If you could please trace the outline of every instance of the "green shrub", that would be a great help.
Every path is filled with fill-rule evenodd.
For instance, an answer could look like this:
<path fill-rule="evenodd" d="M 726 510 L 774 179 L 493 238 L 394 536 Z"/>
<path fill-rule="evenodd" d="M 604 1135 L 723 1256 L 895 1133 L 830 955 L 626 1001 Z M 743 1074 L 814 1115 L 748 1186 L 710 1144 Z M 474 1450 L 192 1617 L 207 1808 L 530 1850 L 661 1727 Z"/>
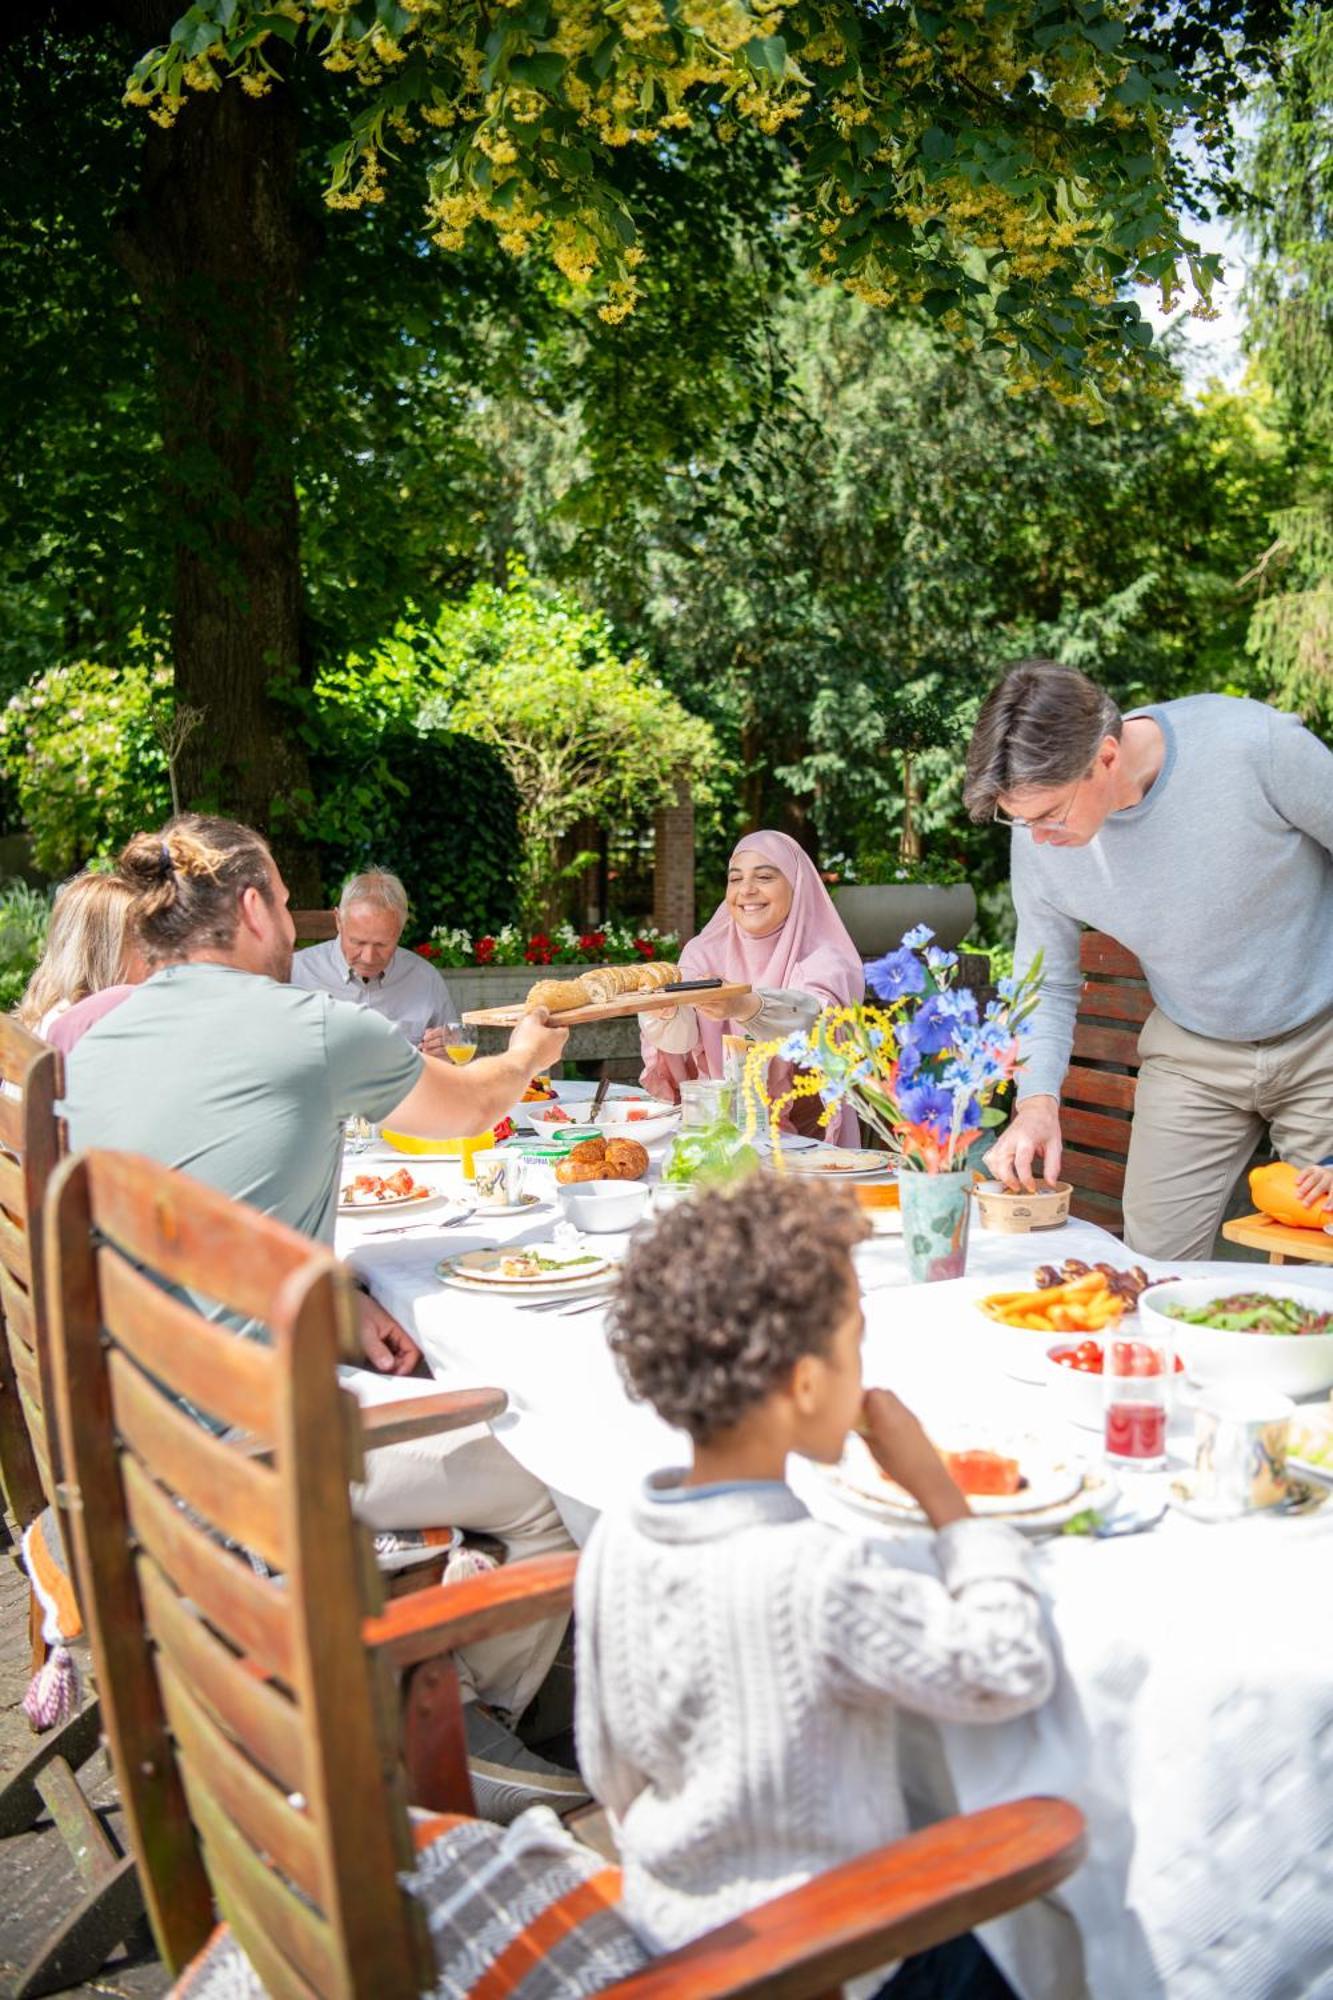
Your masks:
<path fill-rule="evenodd" d="M 44 949 L 51 908 L 50 897 L 24 883 L 15 881 L 0 888 L 0 1012 L 9 1012 L 16 1006 Z"/>
<path fill-rule="evenodd" d="M 497 930 L 515 916 L 520 848 L 517 792 L 502 760 L 489 746 L 447 731 L 421 732 L 409 722 L 361 711 L 347 702 L 327 701 L 316 712 L 318 728 L 311 759 L 316 794 L 308 826 L 317 847 L 326 888 L 332 897 L 348 875 L 373 864 L 390 868 L 402 878 L 412 905 L 408 936 L 425 938 L 439 925 L 457 926 L 481 933 Z"/>
<path fill-rule="evenodd" d="M 0 716 L 0 764 L 15 786 L 21 818 L 31 837 L 36 866 L 53 876 L 67 876 L 91 860 L 115 854 L 135 830 L 162 822 L 171 809 L 166 760 L 151 727 L 154 710 L 170 701 L 170 675 L 167 667 L 133 664 L 117 667 L 88 660 L 53 667 L 10 699 Z"/>

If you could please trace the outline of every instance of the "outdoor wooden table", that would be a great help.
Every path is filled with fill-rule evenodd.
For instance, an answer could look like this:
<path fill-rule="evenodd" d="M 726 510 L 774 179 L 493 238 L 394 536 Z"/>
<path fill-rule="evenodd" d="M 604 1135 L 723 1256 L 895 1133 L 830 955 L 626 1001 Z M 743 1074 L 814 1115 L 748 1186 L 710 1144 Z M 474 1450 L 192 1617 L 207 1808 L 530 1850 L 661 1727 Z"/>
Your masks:
<path fill-rule="evenodd" d="M 1333 1264 L 1333 1237 L 1321 1230 L 1282 1224 L 1263 1214 L 1255 1213 L 1233 1219 L 1223 1224 L 1222 1235 L 1227 1240 L 1263 1253 L 1273 1265 L 1293 1263 Z"/>
<path fill-rule="evenodd" d="M 987 1928 L 986 1938 L 1023 2000 L 1068 2000 L 1086 1990 L 1097 2000 L 1255 2000 L 1333 1994 L 1333 1702 L 1327 1581 L 1333 1570 L 1333 1501 L 1309 1518 L 1260 1517 L 1208 1526 L 1170 1510 L 1154 1531 L 1109 1541 L 1055 1537 L 1036 1546 L 1036 1566 L 1062 1656 L 1057 1692 L 1041 1713 L 989 1728 L 904 1723 L 904 1770 L 914 1811 L 926 1818 L 1044 1790 L 1072 1798 L 1089 1816 L 1091 1859 L 1054 1897 Z M 548 1208 L 529 1219 L 472 1221 L 435 1236 L 366 1241 L 361 1220 L 339 1228 L 339 1243 L 452 1387 L 498 1383 L 512 1407 L 493 1427 L 518 1460 L 550 1486 L 576 1538 L 584 1538 L 601 1508 L 625 1502 L 648 1471 L 686 1458 L 684 1438 L 625 1396 L 606 1346 L 601 1310 L 567 1317 L 521 1311 L 513 1299 L 471 1299 L 436 1282 L 434 1262 L 463 1248 L 547 1238 L 559 1212 Z M 958 1418 L 1038 1432 L 1098 1460 L 1099 1437 L 1059 1426 L 1038 1388 L 1008 1378 L 997 1364 L 994 1330 L 973 1304 L 980 1293 L 1028 1279 L 1037 1264 L 1071 1257 L 1132 1263 L 1121 1244 L 1091 1225 L 1073 1223 L 1021 1238 L 973 1230 L 968 1277 L 951 1283 L 912 1286 L 900 1240 L 878 1236 L 858 1251 L 866 1309 L 865 1380 L 894 1387 L 939 1431 Z M 793 1459 L 790 1477 L 813 1512 L 894 1541 L 902 1560 L 930 1566 L 930 1537 L 853 1512 L 817 1471 Z M 1214 1273 L 1234 1290 L 1244 1267 L 1176 1264 L 1179 1273 Z M 1309 1271 L 1302 1282 L 1333 1286 L 1333 1271 Z M 626 1238 L 597 1237 L 611 1255 L 622 1254 Z"/>

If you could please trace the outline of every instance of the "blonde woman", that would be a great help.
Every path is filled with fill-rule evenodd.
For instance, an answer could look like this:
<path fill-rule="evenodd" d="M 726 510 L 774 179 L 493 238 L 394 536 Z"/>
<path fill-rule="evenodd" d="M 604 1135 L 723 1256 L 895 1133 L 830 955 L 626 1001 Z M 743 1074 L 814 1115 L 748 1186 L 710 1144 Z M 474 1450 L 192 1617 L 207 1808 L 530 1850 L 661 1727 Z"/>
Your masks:
<path fill-rule="evenodd" d="M 68 883 L 55 899 L 44 952 L 14 1013 L 19 1023 L 46 1039 L 53 1024 L 77 1003 L 108 989 L 126 987 L 142 978 L 144 967 L 126 924 L 133 891 L 118 874 L 85 872 Z"/>

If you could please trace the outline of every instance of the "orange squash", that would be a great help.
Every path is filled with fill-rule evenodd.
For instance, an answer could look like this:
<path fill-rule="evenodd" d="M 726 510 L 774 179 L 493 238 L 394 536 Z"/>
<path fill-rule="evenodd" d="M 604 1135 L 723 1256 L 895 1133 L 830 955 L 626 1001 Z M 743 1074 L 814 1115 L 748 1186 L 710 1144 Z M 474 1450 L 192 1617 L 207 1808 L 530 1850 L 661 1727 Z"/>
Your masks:
<path fill-rule="evenodd" d="M 1295 1191 L 1300 1170 L 1286 1162 L 1272 1162 L 1252 1169 L 1249 1176 L 1250 1193 L 1258 1210 L 1275 1221 L 1292 1226 L 1320 1229 L 1333 1218 L 1333 1214 L 1322 1207 L 1308 1206 L 1300 1201 Z"/>

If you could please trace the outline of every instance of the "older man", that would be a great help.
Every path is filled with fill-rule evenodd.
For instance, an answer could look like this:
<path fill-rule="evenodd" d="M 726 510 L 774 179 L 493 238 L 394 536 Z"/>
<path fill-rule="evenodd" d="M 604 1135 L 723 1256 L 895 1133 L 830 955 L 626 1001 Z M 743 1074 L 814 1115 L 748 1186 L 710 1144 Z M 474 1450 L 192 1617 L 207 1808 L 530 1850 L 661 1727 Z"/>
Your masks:
<path fill-rule="evenodd" d="M 401 949 L 399 943 L 408 915 L 408 900 L 401 880 L 385 870 L 371 870 L 351 878 L 343 889 L 337 913 L 337 937 L 302 951 L 293 959 L 291 983 L 303 989 L 328 993 L 331 997 L 367 1006 L 391 1022 L 412 1045 L 428 1056 L 445 1056 L 445 1025 L 456 1017 L 448 987 L 438 972 L 421 955 Z"/>
<path fill-rule="evenodd" d="M 1107 694 L 1080 673 L 1051 661 L 1030 659 L 1010 672 L 982 708 L 970 745 L 964 798 L 973 817 L 1009 825 L 1019 965 L 1043 957 L 1044 985 L 1014 1121 L 987 1157 L 993 1173 L 1009 1185 L 1028 1183 L 1039 1155 L 1048 1181 L 1058 1178 L 1061 1153 L 1059 1094 L 1070 1054 L 1081 983 L 1079 952 L 1083 924 L 1108 932 L 1140 957 L 1155 1006 L 1139 1039 L 1140 1068 L 1124 1192 L 1125 1236 L 1130 1248 L 1159 1259 L 1208 1257 L 1232 1186 L 1266 1127 L 1278 1154 L 1303 1166 L 1333 1152 L 1333 754 L 1294 717 L 1253 701 L 1203 694 L 1121 713 Z"/>

